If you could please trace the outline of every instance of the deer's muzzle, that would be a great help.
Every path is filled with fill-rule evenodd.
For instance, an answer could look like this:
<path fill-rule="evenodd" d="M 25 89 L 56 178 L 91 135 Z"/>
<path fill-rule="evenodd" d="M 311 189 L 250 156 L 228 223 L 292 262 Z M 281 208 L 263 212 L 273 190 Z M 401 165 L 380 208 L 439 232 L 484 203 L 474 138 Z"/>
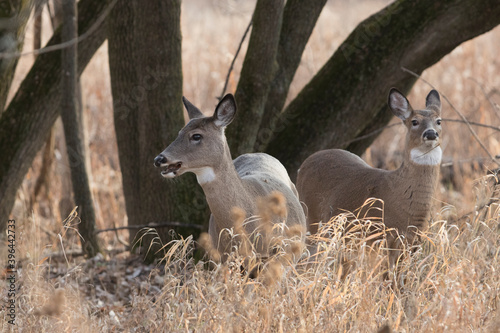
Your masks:
<path fill-rule="evenodd" d="M 167 158 L 164 156 L 160 154 L 154 160 L 154 166 L 156 167 L 160 167 L 165 164 L 167 163 Z"/>
<path fill-rule="evenodd" d="M 431 129 L 424 131 L 423 136 L 424 140 L 436 140 L 439 136 L 439 135 L 435 130 Z"/>

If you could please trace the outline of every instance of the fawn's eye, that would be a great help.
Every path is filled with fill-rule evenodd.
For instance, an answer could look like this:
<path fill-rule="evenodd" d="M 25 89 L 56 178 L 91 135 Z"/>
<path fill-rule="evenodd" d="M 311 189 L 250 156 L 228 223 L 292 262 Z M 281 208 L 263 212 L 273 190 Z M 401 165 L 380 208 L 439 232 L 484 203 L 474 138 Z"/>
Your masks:
<path fill-rule="evenodd" d="M 418 126 L 419 124 L 418 120 L 414 120 L 416 119 L 412 120 L 412 126 Z"/>
<path fill-rule="evenodd" d="M 200 141 L 202 139 L 202 135 L 200 134 L 193 134 L 191 138 L 192 140 L 196 141 Z"/>
<path fill-rule="evenodd" d="M 437 125 L 441 125 L 442 120 L 440 119 L 439 119 L 436 121 Z"/>

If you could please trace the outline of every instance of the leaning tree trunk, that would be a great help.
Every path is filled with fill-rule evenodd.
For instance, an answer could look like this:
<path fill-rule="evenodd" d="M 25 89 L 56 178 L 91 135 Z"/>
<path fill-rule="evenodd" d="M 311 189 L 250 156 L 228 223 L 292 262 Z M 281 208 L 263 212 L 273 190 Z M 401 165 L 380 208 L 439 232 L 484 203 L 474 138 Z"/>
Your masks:
<path fill-rule="evenodd" d="M 109 25 L 109 60 L 114 110 L 114 119 L 128 220 L 129 225 L 141 225 L 151 223 L 179 221 L 183 222 L 208 223 L 208 216 L 204 196 L 193 175 L 184 175 L 173 182 L 163 180 L 158 170 L 153 167 L 153 160 L 166 146 L 176 138 L 178 132 L 184 125 L 182 102 L 182 73 L 181 54 L 180 1 L 170 1 L 152 0 L 146 1 L 119 1 L 110 16 Z M 167 229 L 160 229 L 160 236 L 166 241 Z M 198 230 L 177 230 L 183 233 L 194 233 Z M 131 241 L 137 241 L 135 232 L 131 232 Z"/>
<path fill-rule="evenodd" d="M 89 182 L 85 160 L 85 155 L 82 118 L 79 100 L 79 89 L 77 67 L 77 44 L 67 46 L 63 49 L 62 54 L 61 118 L 62 118 L 70 170 L 75 203 L 78 207 L 80 221 L 78 228 L 81 238 L 83 252 L 90 257 L 94 256 L 100 251 L 95 232 L 95 212 Z M 63 4 L 64 21 L 62 27 L 62 42 L 69 42 L 77 38 L 78 34 L 77 29 L 77 21 L 76 0 L 66 0 Z"/>
<path fill-rule="evenodd" d="M 396 87 L 406 94 L 417 79 L 401 69 L 405 67 L 416 73 L 421 73 L 425 69 L 434 64 L 460 44 L 491 29 L 500 23 L 500 7 L 497 0 L 461 0 L 447 1 L 421 0 L 398 0 L 361 23 L 357 27 L 323 67 L 286 109 L 278 122 L 280 131 L 276 132 L 266 151 L 282 161 L 294 178 L 297 170 L 303 160 L 316 151 L 335 147 L 346 148 L 358 154 L 362 153 L 375 137 L 349 144 L 355 138 L 387 124 L 392 116 L 386 106 L 387 95 L 390 87 Z"/>
<path fill-rule="evenodd" d="M 4 109 L 18 60 L 18 56 L 9 56 L 9 54 L 20 52 L 22 50 L 25 32 L 25 28 L 33 6 L 33 0 L 0 0 L 0 117 Z M 6 53 L 3 57 L 1 53 Z"/>
<path fill-rule="evenodd" d="M 59 113 L 59 108 L 54 106 L 60 104 L 61 64 L 61 50 L 39 55 L 34 65 L 22 83 L 15 96 L 0 119 L 0 230 L 4 230 L 9 215 L 15 200 L 16 193 L 36 154 L 42 147 Z M 78 6 L 79 17 L 78 21 L 78 31 L 85 33 L 101 17 L 107 6 L 105 2 L 98 0 L 81 0 Z M 79 76 L 94 54 L 104 41 L 106 36 L 106 30 L 96 25 L 96 30 L 79 43 L 78 64 L 78 70 Z M 47 45 L 55 45 L 61 42 L 60 29 L 54 35 Z"/>

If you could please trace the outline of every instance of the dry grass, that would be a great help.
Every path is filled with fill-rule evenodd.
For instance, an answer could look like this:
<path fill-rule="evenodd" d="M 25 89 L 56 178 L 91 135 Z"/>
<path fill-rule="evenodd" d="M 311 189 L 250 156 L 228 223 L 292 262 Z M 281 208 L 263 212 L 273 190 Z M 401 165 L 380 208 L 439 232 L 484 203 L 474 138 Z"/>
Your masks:
<path fill-rule="evenodd" d="M 171 242 L 168 252 L 160 265 L 164 275 L 162 289 L 150 294 L 136 289 L 126 302 L 104 303 L 106 294 L 97 291 L 105 284 L 96 281 L 94 293 L 85 294 L 87 270 L 92 264 L 100 264 L 95 260 L 67 263 L 59 277 L 47 278 L 55 263 L 46 263 L 41 243 L 35 244 L 25 236 L 37 235 L 38 223 L 34 217 L 31 226 L 24 226 L 23 235 L 18 245 L 25 257 L 19 277 L 22 284 L 18 302 L 18 327 L 24 331 L 50 332 L 71 330 L 88 331 L 237 332 L 247 331 L 264 332 L 360 331 L 373 332 L 387 323 L 393 330 L 402 332 L 431 331 L 441 332 L 470 331 L 497 332 L 500 328 L 499 306 L 500 276 L 500 253 L 499 212 L 497 179 L 490 175 L 476 185 L 478 211 L 459 224 L 450 224 L 439 218 L 433 222 L 429 231 L 423 234 L 423 245 L 407 250 L 394 271 L 387 271 L 383 264 L 386 259 L 383 241 L 377 242 L 369 249 L 363 232 L 343 236 L 341 230 L 345 217 L 339 216 L 323 227 L 323 233 L 334 236 L 322 239 L 318 260 L 312 261 L 306 257 L 296 266 L 282 265 L 272 260 L 267 262 L 260 277 L 255 279 L 250 278 L 248 272 L 240 269 L 248 258 L 234 253 L 226 264 L 212 263 L 212 269 L 207 269 L 205 260 L 195 262 L 190 255 L 196 246 L 191 237 Z M 346 256 L 355 261 L 346 275 L 343 260 Z M 64 306 L 57 305 L 63 300 Z"/>
<path fill-rule="evenodd" d="M 358 249 L 365 246 L 363 236 L 351 243 L 338 233 L 322 247 L 322 259 L 319 263 L 279 269 L 271 266 L 265 278 L 275 279 L 276 283 L 267 283 L 262 279 L 251 279 L 238 268 L 243 259 L 234 258 L 231 265 L 212 264 L 216 267 L 208 271 L 205 261 L 195 262 L 190 255 L 196 244 L 191 238 L 174 241 L 158 272 L 127 279 L 141 263 L 130 261 L 129 256 L 85 260 L 69 256 L 50 259 L 51 254 L 79 250 L 78 234 L 73 230 L 77 219 L 62 222 L 69 212 L 59 210 L 60 203 L 71 195 L 60 176 L 67 169 L 65 160 L 57 158 L 49 188 L 31 207 L 29 201 L 40 168 L 41 156 L 37 157 L 18 194 L 14 214 L 19 232 L 17 249 L 20 260 L 17 322 L 20 330 L 27 332 L 163 331 L 168 332 L 253 331 L 268 332 L 354 331 L 374 332 L 387 322 L 395 331 L 475 331 L 494 332 L 500 330 L 500 317 L 498 313 L 500 284 L 498 250 L 500 243 L 498 193 L 492 190 L 492 176 L 484 178 L 487 169 L 493 167 L 463 124 L 444 123 L 443 134 L 444 159 L 453 164 L 443 171 L 443 180 L 436 196 L 432 225 L 421 246 L 402 260 L 390 283 L 383 279 L 383 250 L 374 256 Z M 248 1 L 184 1 L 182 15 L 184 71 L 184 94 L 195 104 L 211 110 L 221 92 L 229 64 L 254 9 Z M 99 229 L 127 224 L 112 120 L 112 107 L 106 50 L 103 45 L 86 70 L 82 78 L 89 156 Z M 429 81 L 472 121 L 499 127 L 500 79 L 500 64 L 497 57 L 500 52 L 500 28 L 464 44 L 422 74 Z M 288 98 L 292 99 L 329 57 L 358 22 L 385 5 L 388 1 L 331 1 L 326 5 L 305 52 Z M 370 164 L 385 168 L 396 168 L 399 163 L 404 128 L 397 126 L 385 130 L 364 156 Z M 493 155 L 500 153 L 499 131 L 479 128 L 478 135 Z M 408 98 L 415 107 L 422 107 L 430 87 L 419 80 Z M 106 250 L 122 248 L 117 237 L 127 238 L 127 232 L 101 234 L 100 239 Z M 26 56 L 19 65 L 14 88 L 20 83 L 32 61 Z M 343 280 L 342 255 L 354 258 L 357 263 Z M 242 61 L 239 57 L 228 90 L 235 92 Z M 445 101 L 442 115 L 447 118 L 459 118 Z M 60 128 L 56 136 L 58 157 L 63 148 Z M 0 324 L 2 331 L 10 329 L 3 317 Z M 46 24 L 45 41 L 51 35 Z M 4 247 L 0 251 L 0 258 L 6 258 Z M 53 306 L 64 299 L 64 307 Z M 27 49 L 31 46 L 29 31 Z"/>

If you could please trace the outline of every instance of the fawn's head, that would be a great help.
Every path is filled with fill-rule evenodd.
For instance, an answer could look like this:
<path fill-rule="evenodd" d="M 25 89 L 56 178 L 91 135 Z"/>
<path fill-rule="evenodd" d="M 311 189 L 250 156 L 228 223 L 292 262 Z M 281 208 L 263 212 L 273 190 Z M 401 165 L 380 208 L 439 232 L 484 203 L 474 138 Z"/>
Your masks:
<path fill-rule="evenodd" d="M 183 102 L 187 110 L 190 120 L 185 127 L 181 129 L 177 138 L 160 154 L 154 160 L 154 166 L 165 168 L 161 171 L 161 175 L 166 178 L 173 178 L 181 175 L 186 172 L 192 172 L 196 174 L 200 184 L 214 180 L 214 169 L 221 164 L 221 160 L 224 159 L 228 149 L 224 132 L 225 127 L 230 124 L 234 117 L 237 109 L 233 95 L 228 94 L 220 101 L 212 117 L 205 117 L 200 110 L 183 97 Z"/>
<path fill-rule="evenodd" d="M 438 165 L 441 161 L 442 151 L 440 146 L 441 124 L 441 103 L 439 93 L 435 90 L 431 90 L 426 98 L 426 109 L 414 110 L 405 96 L 395 88 L 392 88 L 389 95 L 388 102 L 390 108 L 395 115 L 401 119 L 407 128 L 406 147 L 408 156 L 412 162 L 424 165 Z"/>

